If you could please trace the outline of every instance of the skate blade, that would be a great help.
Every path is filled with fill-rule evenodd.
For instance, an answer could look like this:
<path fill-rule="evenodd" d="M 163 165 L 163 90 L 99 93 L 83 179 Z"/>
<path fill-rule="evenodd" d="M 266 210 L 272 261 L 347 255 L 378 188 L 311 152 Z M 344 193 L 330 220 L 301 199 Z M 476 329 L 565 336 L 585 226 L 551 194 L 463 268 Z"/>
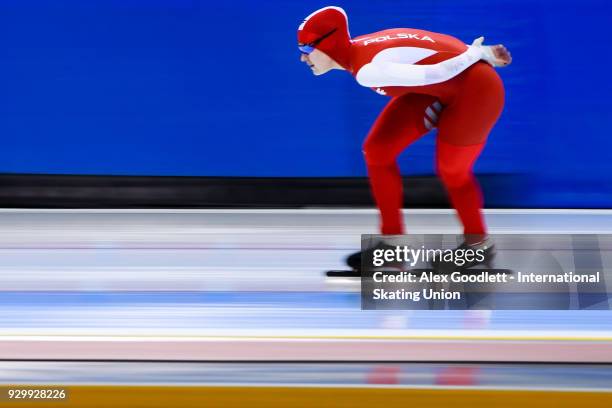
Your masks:
<path fill-rule="evenodd" d="M 332 270 L 325 272 L 326 276 L 329 277 L 344 277 L 342 278 L 351 277 L 359 278 L 361 277 L 361 273 L 360 271 L 350 270 Z"/>

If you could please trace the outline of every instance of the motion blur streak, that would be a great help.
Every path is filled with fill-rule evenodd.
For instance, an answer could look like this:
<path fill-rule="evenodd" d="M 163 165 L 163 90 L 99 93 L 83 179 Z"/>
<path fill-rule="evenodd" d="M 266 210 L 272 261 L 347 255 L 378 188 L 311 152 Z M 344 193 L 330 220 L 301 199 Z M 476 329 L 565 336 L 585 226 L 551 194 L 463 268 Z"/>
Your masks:
<path fill-rule="evenodd" d="M 360 246 L 360 234 L 376 230 L 376 212 L 369 210 L 248 210 L 120 211 L 3 210 L 0 219 L 0 384 L 73 384 L 74 394 L 98 398 L 103 389 L 89 386 L 149 386 L 148 395 L 159 395 L 162 383 L 169 396 L 182 386 L 246 386 L 252 398 L 273 405 L 287 400 L 281 395 L 321 397 L 333 388 L 312 389 L 308 387 L 340 387 L 338 393 L 357 404 L 362 388 L 377 393 L 377 386 L 396 387 L 397 402 L 425 398 L 429 390 L 454 389 L 456 401 L 473 401 L 469 390 L 503 393 L 530 389 L 532 394 L 511 393 L 509 401 L 540 401 L 540 407 L 562 399 L 549 394 L 564 389 L 564 401 L 605 401 L 611 389 L 610 366 L 601 363 L 612 363 L 612 321 L 609 310 L 543 311 L 426 311 L 360 310 L 359 283 L 349 280 L 326 280 L 323 270 L 343 268 L 343 257 Z M 578 233 L 603 234 L 612 232 L 612 213 L 605 211 L 488 210 L 487 219 L 492 233 Z M 459 227 L 448 210 L 410 210 L 404 216 L 411 233 L 458 233 Z M 218 387 L 205 392 L 232 406 L 226 390 Z M 116 388 L 112 395 L 129 395 L 136 388 Z M 420 360 L 422 364 L 400 364 Z"/>

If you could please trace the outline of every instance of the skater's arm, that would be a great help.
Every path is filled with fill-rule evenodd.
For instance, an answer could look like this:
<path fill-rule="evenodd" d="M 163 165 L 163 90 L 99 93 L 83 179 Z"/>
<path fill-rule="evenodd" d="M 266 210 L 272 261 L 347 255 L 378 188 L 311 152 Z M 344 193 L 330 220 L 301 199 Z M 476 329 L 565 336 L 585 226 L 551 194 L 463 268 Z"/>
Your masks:
<path fill-rule="evenodd" d="M 401 86 L 422 86 L 444 82 L 458 75 L 475 63 L 482 59 L 496 66 L 508 65 L 511 59 L 504 46 L 482 46 L 483 37 L 480 37 L 462 54 L 436 64 L 428 65 L 418 65 L 397 63 L 397 62 L 374 60 L 360 69 L 356 76 L 357 82 L 362 85 L 368 87 Z M 499 56 L 498 49 L 505 51 L 504 60 Z"/>
<path fill-rule="evenodd" d="M 418 65 L 376 60 L 362 67 L 358 72 L 356 76 L 356 80 L 360 85 L 368 87 L 401 86 L 424 86 L 443 82 L 453 78 L 478 61 L 483 57 L 483 50 L 479 47 L 470 46 L 467 51 L 457 56 L 436 64 L 428 65 Z"/>

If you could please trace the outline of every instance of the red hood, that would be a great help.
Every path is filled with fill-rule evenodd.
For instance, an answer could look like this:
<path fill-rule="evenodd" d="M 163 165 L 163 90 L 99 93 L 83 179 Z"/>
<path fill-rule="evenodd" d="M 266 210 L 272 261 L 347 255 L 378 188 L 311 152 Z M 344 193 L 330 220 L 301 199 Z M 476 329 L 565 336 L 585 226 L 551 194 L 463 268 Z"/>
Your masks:
<path fill-rule="evenodd" d="M 348 19 L 344 10 L 338 7 L 329 6 L 318 10 L 308 16 L 298 28 L 298 43 L 308 44 L 320 38 L 334 29 L 337 30 L 332 34 L 315 47 L 325 53 L 344 68 L 350 71 L 350 55 L 351 41 L 348 26 Z"/>

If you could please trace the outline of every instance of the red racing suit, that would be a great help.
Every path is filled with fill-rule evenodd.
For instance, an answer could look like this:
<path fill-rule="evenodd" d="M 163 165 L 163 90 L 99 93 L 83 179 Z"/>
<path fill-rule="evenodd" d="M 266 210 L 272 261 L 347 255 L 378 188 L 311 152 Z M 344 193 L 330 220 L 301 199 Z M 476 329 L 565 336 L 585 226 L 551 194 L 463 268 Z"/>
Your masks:
<path fill-rule="evenodd" d="M 501 113 L 504 103 L 504 91 L 502 82 L 493 67 L 475 57 L 460 57 L 469 49 L 464 43 L 450 36 L 416 29 L 390 29 L 354 38 L 351 45 L 349 70 L 360 84 L 371 88 L 378 93 L 392 98 L 374 124 L 364 144 L 364 152 L 373 194 L 381 215 L 381 234 L 404 234 L 401 212 L 403 202 L 402 181 L 396 161 L 397 156 L 409 145 L 435 127 L 439 130 L 436 145 L 436 169 L 462 222 L 465 235 L 487 235 L 481 211 L 482 195 L 472 171 L 473 164 L 481 152 L 488 135 Z M 422 71 L 411 72 L 416 66 L 422 66 Z M 451 61 L 446 68 L 439 64 Z"/>
<path fill-rule="evenodd" d="M 447 35 L 409 28 L 391 29 L 353 38 L 349 34 L 348 18 L 344 10 L 338 7 L 330 6 L 318 10 L 308 16 L 298 28 L 298 43 L 309 44 L 326 54 L 354 76 L 358 83 L 391 98 L 368 134 L 363 148 L 373 195 L 381 214 L 381 234 L 404 234 L 401 210 L 403 202 L 402 181 L 396 161 L 398 155 L 413 142 L 434 128 L 438 129 L 436 144 L 436 170 L 463 225 L 465 235 L 483 236 L 487 233 L 482 214 L 482 194 L 472 171 L 474 163 L 482 151 L 488 135 L 501 113 L 504 103 L 504 90 L 502 82 L 492 66 L 483 61 L 483 47 L 468 46 L 457 39 Z"/>

